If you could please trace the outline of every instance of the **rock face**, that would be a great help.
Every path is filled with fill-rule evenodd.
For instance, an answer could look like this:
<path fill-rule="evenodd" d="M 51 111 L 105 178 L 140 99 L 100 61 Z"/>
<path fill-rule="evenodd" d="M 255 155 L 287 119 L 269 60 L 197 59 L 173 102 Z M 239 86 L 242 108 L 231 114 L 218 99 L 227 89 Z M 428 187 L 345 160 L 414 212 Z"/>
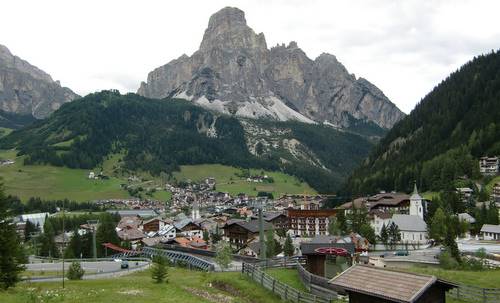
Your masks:
<path fill-rule="evenodd" d="M 68 88 L 62 87 L 58 82 L 54 81 L 48 74 L 16 56 L 12 55 L 8 49 L 4 46 L 0 44 L 0 109 L 9 112 L 21 114 L 30 114 L 39 119 L 45 118 L 51 113 L 59 108 L 63 103 L 68 102 L 79 96 L 73 92 Z"/>
<path fill-rule="evenodd" d="M 137 93 L 152 98 L 178 97 L 186 99 L 207 108 L 238 116 L 256 118 L 269 118 L 283 121 L 288 120 L 296 120 L 309 123 L 327 123 L 346 128 L 353 119 L 371 121 L 384 128 L 390 128 L 405 115 L 376 87 L 365 79 L 356 79 L 333 55 L 323 54 L 314 60 L 309 59 L 294 41 L 287 46 L 281 44 L 268 50 L 263 33 L 257 34 L 246 24 L 244 12 L 236 8 L 227 7 L 211 16 L 199 49 L 191 57 L 184 55 L 149 73 L 147 83 L 142 83 Z"/>

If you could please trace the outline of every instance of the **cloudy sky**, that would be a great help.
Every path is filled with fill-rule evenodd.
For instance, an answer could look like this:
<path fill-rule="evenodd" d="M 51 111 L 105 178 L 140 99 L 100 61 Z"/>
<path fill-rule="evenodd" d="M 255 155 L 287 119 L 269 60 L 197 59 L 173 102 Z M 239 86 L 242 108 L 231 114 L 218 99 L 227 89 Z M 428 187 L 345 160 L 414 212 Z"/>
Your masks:
<path fill-rule="evenodd" d="M 210 15 L 225 6 L 236 6 L 245 11 L 248 24 L 257 32 L 264 32 L 268 46 L 296 41 L 309 57 L 314 58 L 323 52 L 333 53 L 356 77 L 364 77 L 376 85 L 405 112 L 409 112 L 421 98 L 450 73 L 474 56 L 500 48 L 500 1 L 464 0 L 372 0 L 357 1 L 307 0 L 188 0 L 176 1 L 80 0 L 42 1 L 2 0 L 0 19 L 0 43 L 8 47 L 12 52 L 49 73 L 55 79 L 82 95 L 98 90 L 116 88 L 123 92 L 136 91 L 141 81 L 145 80 L 148 72 L 185 53 L 191 55 L 198 47 Z"/>

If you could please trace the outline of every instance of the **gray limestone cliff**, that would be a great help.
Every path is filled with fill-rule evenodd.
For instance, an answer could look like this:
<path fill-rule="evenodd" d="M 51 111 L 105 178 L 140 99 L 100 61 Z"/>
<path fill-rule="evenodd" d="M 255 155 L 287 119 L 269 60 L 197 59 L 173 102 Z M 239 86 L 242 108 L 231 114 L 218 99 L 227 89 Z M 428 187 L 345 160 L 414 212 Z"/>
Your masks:
<path fill-rule="evenodd" d="M 141 83 L 138 93 L 146 97 L 155 98 L 177 97 L 186 99 L 207 108 L 234 115 L 255 118 L 269 118 L 279 120 L 295 120 L 311 123 L 325 123 L 347 128 L 353 119 L 373 122 L 383 128 L 390 128 L 405 115 L 375 86 L 363 78 L 356 79 L 332 54 L 322 54 L 313 61 L 292 41 L 288 46 L 280 45 L 268 49 L 263 33 L 257 34 L 247 25 L 243 11 L 236 8 L 227 7 L 211 16 L 199 49 L 191 56 L 184 55 L 149 73 L 146 82 Z"/>
<path fill-rule="evenodd" d="M 11 54 L 7 47 L 0 45 L 0 109 L 7 112 L 22 114 L 30 114 L 36 118 L 41 119 L 46 117 L 51 113 L 59 108 L 63 103 L 68 102 L 78 97 L 78 95 L 71 91 L 69 88 L 63 87 L 56 81 L 52 80 L 51 76 L 41 70 L 18 57 Z"/>

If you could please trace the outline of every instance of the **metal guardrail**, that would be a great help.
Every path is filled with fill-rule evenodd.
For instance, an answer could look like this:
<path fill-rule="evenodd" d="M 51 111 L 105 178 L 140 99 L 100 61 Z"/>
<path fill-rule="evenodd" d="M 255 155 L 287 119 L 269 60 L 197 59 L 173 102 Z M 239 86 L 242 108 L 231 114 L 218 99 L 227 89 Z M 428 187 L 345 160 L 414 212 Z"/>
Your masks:
<path fill-rule="evenodd" d="M 290 301 L 300 303 L 330 303 L 331 299 L 326 298 L 316 295 L 300 291 L 288 285 L 277 280 L 266 273 L 257 265 L 247 263 L 243 263 L 242 269 L 242 273 L 248 276 L 253 280 L 257 282 L 265 288 L 271 291 L 279 296 L 286 301 Z"/>
<path fill-rule="evenodd" d="M 184 261 L 189 268 L 194 268 L 206 271 L 214 271 L 215 265 L 203 259 L 181 252 L 162 249 L 148 247 L 144 247 L 142 251 L 142 255 L 148 257 L 152 258 L 155 256 L 161 256 L 167 258 L 174 264 L 178 264 Z"/>

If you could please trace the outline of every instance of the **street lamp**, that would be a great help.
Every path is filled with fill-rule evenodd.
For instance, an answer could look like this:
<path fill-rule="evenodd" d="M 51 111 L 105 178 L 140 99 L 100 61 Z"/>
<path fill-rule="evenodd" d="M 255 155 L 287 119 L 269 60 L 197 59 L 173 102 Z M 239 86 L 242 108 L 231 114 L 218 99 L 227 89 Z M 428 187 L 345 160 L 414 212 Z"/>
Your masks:
<path fill-rule="evenodd" d="M 92 228 L 92 240 L 93 248 L 92 246 L 93 252 L 93 257 L 95 261 L 97 259 L 96 242 L 96 227 L 99 222 L 99 220 L 89 220 L 87 221 L 88 225 Z"/>

